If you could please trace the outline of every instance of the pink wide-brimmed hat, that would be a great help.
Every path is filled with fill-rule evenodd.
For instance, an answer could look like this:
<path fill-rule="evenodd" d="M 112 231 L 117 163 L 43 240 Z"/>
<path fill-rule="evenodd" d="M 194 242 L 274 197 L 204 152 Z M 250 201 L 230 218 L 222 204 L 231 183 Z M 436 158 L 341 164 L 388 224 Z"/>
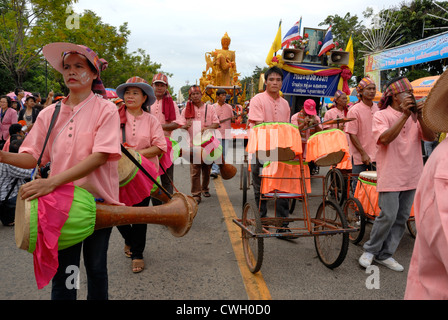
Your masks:
<path fill-rule="evenodd" d="M 100 94 L 105 98 L 107 98 L 106 91 L 104 86 L 100 78 L 101 72 L 105 70 L 108 66 L 108 62 L 104 59 L 99 58 L 96 52 L 89 48 L 83 45 L 74 44 L 72 43 L 56 42 L 44 46 L 42 50 L 43 54 L 52 67 L 59 72 L 63 74 L 63 61 L 65 56 L 70 53 L 74 53 L 82 55 L 87 58 L 90 63 L 94 66 L 97 71 L 98 75 L 97 79 L 95 79 L 93 83 L 92 90 Z"/>

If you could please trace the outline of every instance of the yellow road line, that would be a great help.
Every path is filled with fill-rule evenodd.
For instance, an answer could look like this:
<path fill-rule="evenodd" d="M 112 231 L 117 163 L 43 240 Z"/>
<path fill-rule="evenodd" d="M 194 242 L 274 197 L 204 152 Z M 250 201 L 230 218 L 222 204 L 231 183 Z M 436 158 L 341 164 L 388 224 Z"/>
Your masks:
<path fill-rule="evenodd" d="M 252 274 L 247 267 L 243 251 L 241 237 L 241 228 L 236 225 L 232 220 L 237 217 L 224 186 L 221 177 L 214 179 L 214 183 L 215 187 L 226 224 L 232 245 L 244 283 L 249 300 L 272 300 L 271 296 L 263 277 L 261 271 L 257 272 L 256 274 Z"/>

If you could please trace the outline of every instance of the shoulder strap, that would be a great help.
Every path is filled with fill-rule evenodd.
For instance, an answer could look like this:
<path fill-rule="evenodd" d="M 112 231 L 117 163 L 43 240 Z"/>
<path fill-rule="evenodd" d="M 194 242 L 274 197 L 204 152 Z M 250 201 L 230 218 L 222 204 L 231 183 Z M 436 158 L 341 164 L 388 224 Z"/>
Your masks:
<path fill-rule="evenodd" d="M 11 188 L 7 195 L 3 201 L 6 202 L 9 198 L 14 189 L 14 188 L 17 183 L 19 179 L 20 178 L 16 178 L 12 184 Z"/>
<path fill-rule="evenodd" d="M 37 165 L 32 174 L 32 179 L 34 179 L 37 173 L 40 166 L 43 155 L 45 149 L 50 135 L 55 123 L 57 118 L 60 111 L 61 103 L 61 101 L 59 101 L 56 105 L 55 109 L 53 113 L 52 117 L 47 133 L 44 143 L 42 151 L 37 162 Z"/>

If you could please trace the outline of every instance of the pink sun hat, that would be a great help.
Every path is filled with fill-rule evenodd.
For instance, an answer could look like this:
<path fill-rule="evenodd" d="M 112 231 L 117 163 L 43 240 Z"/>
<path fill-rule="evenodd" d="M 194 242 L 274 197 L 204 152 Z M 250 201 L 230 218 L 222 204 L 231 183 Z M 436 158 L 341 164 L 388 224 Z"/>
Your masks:
<path fill-rule="evenodd" d="M 43 54 L 52 67 L 56 70 L 62 74 L 63 72 L 63 61 L 66 55 L 70 53 L 74 53 L 79 54 L 87 58 L 88 61 L 94 66 L 97 71 L 98 75 L 97 79 L 94 80 L 92 86 L 92 90 L 102 95 L 107 100 L 107 96 L 105 88 L 100 78 L 101 72 L 105 70 L 108 66 L 108 62 L 104 59 L 99 58 L 96 52 L 86 46 L 70 43 L 59 42 L 55 42 L 44 46 L 42 50 Z"/>
<path fill-rule="evenodd" d="M 316 106 L 316 105 L 315 101 L 311 99 L 307 99 L 304 103 L 304 108 L 305 112 L 309 115 L 317 115 Z"/>

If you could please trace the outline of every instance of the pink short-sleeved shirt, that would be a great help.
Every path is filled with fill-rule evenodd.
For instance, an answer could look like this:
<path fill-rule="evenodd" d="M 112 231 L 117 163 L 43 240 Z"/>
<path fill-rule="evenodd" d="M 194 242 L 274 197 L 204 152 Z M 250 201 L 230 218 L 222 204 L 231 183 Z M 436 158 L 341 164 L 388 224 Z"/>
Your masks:
<path fill-rule="evenodd" d="M 330 120 L 340 118 L 346 118 L 345 113 L 344 115 L 344 110 L 340 110 L 336 107 L 333 107 L 325 113 L 324 118 L 324 122 Z M 329 125 L 324 125 L 324 129 L 335 129 L 338 127 L 337 124 L 333 124 Z M 338 126 L 341 127 L 341 124 Z"/>
<path fill-rule="evenodd" d="M 448 213 L 448 160 L 446 156 L 448 152 L 448 140 L 444 140 L 433 152 L 426 163 L 415 194 L 414 207 L 416 226 L 418 231 L 408 273 L 405 299 L 416 300 L 422 299 L 429 300 L 448 300 L 448 294 Z"/>
<path fill-rule="evenodd" d="M 202 104 L 201 107 L 194 106 L 195 116 L 192 120 L 193 120 L 193 124 L 189 127 L 188 131 L 190 139 L 190 146 L 193 146 L 193 140 L 195 135 L 199 136 L 201 132 L 201 128 L 209 126 L 213 124 L 219 124 L 219 120 L 216 114 L 215 110 L 213 106 L 209 104 Z M 184 108 L 181 113 L 181 117 L 179 123 L 180 125 L 184 125 L 187 123 L 187 119 L 185 117 L 186 108 Z"/>
<path fill-rule="evenodd" d="M 357 136 L 363 148 L 369 156 L 372 162 L 376 162 L 376 157 L 377 145 L 375 140 L 372 135 L 372 124 L 373 116 L 379 109 L 375 102 L 372 107 L 367 106 L 361 101 L 350 108 L 347 115 L 348 118 L 354 118 L 357 119 L 346 123 L 345 130 L 346 134 L 352 134 Z M 354 165 L 362 165 L 362 157 L 349 138 L 349 151 L 353 158 Z"/>
<path fill-rule="evenodd" d="M 228 137 L 232 137 L 230 132 L 231 128 L 231 118 L 233 117 L 233 113 L 232 106 L 228 104 L 219 105 L 219 103 L 215 103 L 213 106 L 215 109 L 215 111 L 220 122 L 221 121 L 227 119 L 229 119 L 221 123 L 219 129 L 216 131 L 219 131 L 220 135 L 219 139 L 226 139 L 226 129 Z"/>
<path fill-rule="evenodd" d="M 163 152 L 167 152 L 167 145 L 164 133 L 159 120 L 154 116 L 147 112 L 143 112 L 140 116 L 134 117 L 130 112 L 126 111 L 127 122 L 125 127 L 126 139 L 126 143 L 136 150 L 145 149 L 154 146 L 159 147 Z M 158 157 L 154 157 L 149 159 L 151 161 L 156 165 L 157 169 L 159 165 Z"/>
<path fill-rule="evenodd" d="M 85 177 L 75 181 L 75 185 L 85 188 L 96 198 L 104 199 L 105 203 L 110 204 L 122 205 L 119 200 L 118 161 L 121 156 L 119 122 L 119 117 L 116 106 L 111 102 L 92 93 L 88 98 L 73 108 L 65 104 L 67 98 L 63 100 L 58 118 L 49 138 L 42 160 L 42 165 L 51 162 L 50 176 L 53 176 L 71 168 L 86 158 L 91 154 L 96 152 L 109 154 L 109 159 L 106 163 Z M 20 152 L 29 153 L 37 160 L 39 158 L 55 107 L 55 103 L 41 111 L 34 125 L 21 146 Z"/>
<path fill-rule="evenodd" d="M 290 108 L 288 102 L 284 98 L 280 97 L 273 99 L 266 91 L 256 95 L 251 99 L 250 103 L 250 107 L 248 117 L 250 121 L 250 127 L 254 127 L 254 122 L 290 122 Z"/>
<path fill-rule="evenodd" d="M 150 109 L 150 113 L 157 118 L 162 125 L 166 124 L 167 122 L 165 118 L 165 116 L 163 112 L 163 99 L 159 99 L 161 100 L 156 100 L 153 105 L 151 105 Z M 173 122 L 178 123 L 178 122 L 180 118 L 180 112 L 178 107 L 176 103 L 173 100 L 174 111 L 175 109 L 176 118 Z M 165 136 L 171 136 L 172 131 L 164 131 Z"/>
<path fill-rule="evenodd" d="M 423 165 L 421 145 L 422 135 L 421 127 L 418 121 L 414 122 L 410 116 L 403 128 L 397 137 L 387 146 L 377 143 L 380 135 L 393 126 L 394 123 L 402 116 L 401 112 L 395 110 L 390 106 L 385 109 L 375 113 L 373 120 L 372 135 L 378 147 L 376 155 L 377 173 L 377 192 L 386 192 L 403 191 L 416 189 L 419 180 L 423 169 Z"/>

